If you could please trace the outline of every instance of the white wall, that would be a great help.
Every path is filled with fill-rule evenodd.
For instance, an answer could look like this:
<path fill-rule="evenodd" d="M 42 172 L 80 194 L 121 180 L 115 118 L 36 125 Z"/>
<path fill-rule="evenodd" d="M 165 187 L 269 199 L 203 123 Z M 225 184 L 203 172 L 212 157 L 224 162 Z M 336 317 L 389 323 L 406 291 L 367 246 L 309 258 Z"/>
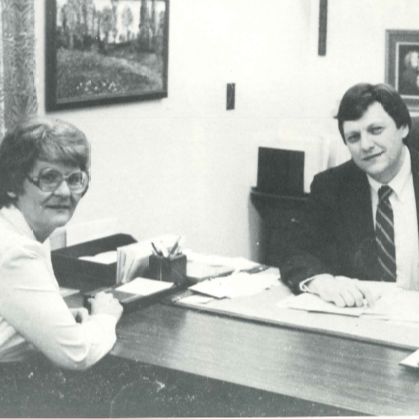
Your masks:
<path fill-rule="evenodd" d="M 256 182 L 258 146 L 264 145 L 279 146 L 281 138 L 307 137 L 316 141 L 324 135 L 332 138 L 333 149 L 341 147 L 333 116 L 339 99 L 347 88 L 359 81 L 380 82 L 384 80 L 384 57 L 385 29 L 416 29 L 419 4 L 416 0 L 329 0 L 329 16 L 327 57 L 317 57 L 318 0 L 170 0 L 169 68 L 169 97 L 162 100 L 62 112 L 51 114 L 72 122 L 85 131 L 92 143 L 92 185 L 72 222 L 77 223 L 118 216 L 121 231 L 130 232 L 139 240 L 165 233 L 177 233 L 186 235 L 186 245 L 194 250 L 232 256 L 238 255 L 249 256 L 254 245 L 249 239 L 249 190 Z M 45 0 L 36 0 L 37 66 L 40 113 L 44 113 L 44 28 Z M 225 111 L 226 83 L 236 82 L 236 110 Z"/>

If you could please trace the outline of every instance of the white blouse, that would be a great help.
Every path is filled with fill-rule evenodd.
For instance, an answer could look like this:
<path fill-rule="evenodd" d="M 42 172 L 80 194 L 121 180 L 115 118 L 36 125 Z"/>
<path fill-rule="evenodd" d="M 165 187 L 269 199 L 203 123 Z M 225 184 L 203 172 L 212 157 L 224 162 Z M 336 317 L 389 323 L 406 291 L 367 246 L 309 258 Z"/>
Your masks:
<path fill-rule="evenodd" d="M 25 359 L 34 351 L 38 350 L 60 367 L 75 370 L 84 370 L 93 365 L 111 350 L 116 340 L 116 320 L 113 316 L 105 314 L 92 315 L 82 323 L 77 323 L 60 294 L 58 284 L 53 272 L 48 239 L 44 244 L 38 242 L 22 214 L 17 208 L 13 206 L 0 208 L 0 362 L 20 361 Z"/>

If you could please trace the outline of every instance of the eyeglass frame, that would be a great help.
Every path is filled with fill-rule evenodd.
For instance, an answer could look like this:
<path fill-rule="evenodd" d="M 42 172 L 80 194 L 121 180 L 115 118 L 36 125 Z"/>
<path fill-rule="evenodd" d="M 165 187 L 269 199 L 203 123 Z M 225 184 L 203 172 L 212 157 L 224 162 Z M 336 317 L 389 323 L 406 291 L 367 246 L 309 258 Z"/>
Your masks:
<path fill-rule="evenodd" d="M 43 192 L 54 193 L 61 186 L 64 181 L 66 182 L 69 189 L 72 193 L 82 194 L 86 191 L 89 185 L 89 176 L 87 172 L 81 170 L 79 171 L 77 170 L 67 175 L 62 174 L 59 170 L 51 168 L 43 168 L 37 176 L 31 176 L 27 173 L 26 177 L 31 183 L 39 188 Z M 48 171 L 46 170 L 51 170 L 59 173 L 62 179 L 54 190 L 43 190 L 40 185 L 40 178 L 43 172 Z M 80 173 L 85 176 L 86 180 L 87 180 L 84 188 L 79 191 L 73 191 L 70 185 L 67 180 L 76 173 Z"/>

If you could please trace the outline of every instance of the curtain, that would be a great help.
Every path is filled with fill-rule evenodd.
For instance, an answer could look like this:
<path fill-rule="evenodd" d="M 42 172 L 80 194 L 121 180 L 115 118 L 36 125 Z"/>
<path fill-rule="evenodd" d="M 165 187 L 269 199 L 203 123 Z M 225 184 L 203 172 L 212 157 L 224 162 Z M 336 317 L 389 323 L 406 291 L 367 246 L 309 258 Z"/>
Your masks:
<path fill-rule="evenodd" d="M 0 138 L 4 136 L 5 131 L 13 127 L 16 121 L 26 116 L 34 115 L 38 112 L 35 84 L 35 44 L 34 21 L 34 0 L 0 0 Z"/>

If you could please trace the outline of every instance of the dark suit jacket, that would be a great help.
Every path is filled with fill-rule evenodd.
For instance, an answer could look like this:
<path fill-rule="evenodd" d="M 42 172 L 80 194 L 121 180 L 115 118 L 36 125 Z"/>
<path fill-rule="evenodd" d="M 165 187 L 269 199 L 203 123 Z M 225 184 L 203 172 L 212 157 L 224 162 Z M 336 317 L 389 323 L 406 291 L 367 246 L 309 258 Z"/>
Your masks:
<path fill-rule="evenodd" d="M 291 288 L 295 293 L 299 293 L 299 285 L 301 281 L 315 275 L 323 273 L 329 273 L 333 275 L 341 275 L 362 280 L 379 280 L 377 275 L 378 267 L 373 217 L 369 183 L 366 174 L 357 167 L 351 160 L 343 164 L 316 175 L 311 186 L 311 192 L 307 202 L 305 217 L 301 220 L 290 240 L 288 249 L 281 259 L 280 269 L 283 282 Z M 411 156 L 413 180 L 417 206 L 419 210 L 419 152 L 408 144 Z"/>

